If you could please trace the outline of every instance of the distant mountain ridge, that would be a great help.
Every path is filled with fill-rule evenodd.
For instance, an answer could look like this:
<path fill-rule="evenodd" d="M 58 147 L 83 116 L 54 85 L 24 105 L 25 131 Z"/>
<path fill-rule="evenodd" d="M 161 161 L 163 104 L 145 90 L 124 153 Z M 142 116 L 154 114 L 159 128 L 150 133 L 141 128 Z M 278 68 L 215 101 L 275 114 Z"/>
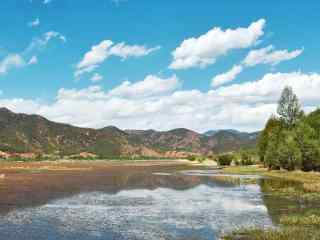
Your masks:
<path fill-rule="evenodd" d="M 9 152 L 26 152 L 49 153 L 57 153 L 65 155 L 77 154 L 81 152 L 90 152 L 102 156 L 127 156 L 131 155 L 150 156 L 167 156 L 173 153 L 180 154 L 178 153 L 202 154 L 217 153 L 236 150 L 240 148 L 246 148 L 255 147 L 258 133 L 244 133 L 233 130 L 223 130 L 215 131 L 214 134 L 201 134 L 188 129 L 182 128 L 175 129 L 168 131 L 144 130 L 122 130 L 112 126 L 99 129 L 83 128 L 77 127 L 67 124 L 52 122 L 38 115 L 18 114 L 11 111 L 5 108 L 0 108 L 0 151 Z"/>

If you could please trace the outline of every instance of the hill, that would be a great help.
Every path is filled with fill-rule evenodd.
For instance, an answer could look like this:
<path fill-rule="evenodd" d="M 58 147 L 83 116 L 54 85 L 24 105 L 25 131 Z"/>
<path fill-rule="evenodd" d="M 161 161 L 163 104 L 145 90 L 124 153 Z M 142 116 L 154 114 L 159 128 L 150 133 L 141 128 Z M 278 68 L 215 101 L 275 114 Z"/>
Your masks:
<path fill-rule="evenodd" d="M 5 108 L 0 108 L 0 151 L 7 152 L 21 152 L 52 153 L 66 155 L 77 154 L 81 152 L 91 152 L 101 156 L 139 155 L 144 156 L 163 156 L 169 151 L 196 153 L 204 154 L 235 150 L 242 148 L 246 148 L 255 146 L 258 133 L 243 133 L 235 131 L 225 130 L 218 131 L 212 136 L 198 133 L 188 129 L 181 128 L 168 131 L 142 130 L 121 130 L 115 127 L 111 126 L 100 129 L 83 128 L 77 127 L 67 124 L 52 122 L 43 117 L 37 115 L 17 114 Z"/>

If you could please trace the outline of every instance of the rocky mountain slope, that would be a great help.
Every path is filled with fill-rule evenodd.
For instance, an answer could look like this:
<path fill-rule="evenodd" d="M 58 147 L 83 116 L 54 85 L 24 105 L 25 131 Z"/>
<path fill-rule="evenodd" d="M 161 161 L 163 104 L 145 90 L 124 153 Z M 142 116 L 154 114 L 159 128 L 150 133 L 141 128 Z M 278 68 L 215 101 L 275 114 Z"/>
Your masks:
<path fill-rule="evenodd" d="M 91 152 L 103 156 L 137 155 L 146 156 L 164 156 L 168 152 L 179 152 L 200 153 L 204 154 L 235 150 L 242 147 L 246 148 L 255 146 L 258 133 L 242 133 L 235 131 L 225 130 L 218 131 L 212 135 L 202 134 L 186 129 L 176 129 L 164 132 L 151 130 L 127 130 L 123 131 L 115 127 L 107 127 L 100 129 L 81 128 L 65 124 L 52 122 L 40 116 L 14 113 L 5 108 L 0 108 L 0 151 L 9 152 L 28 152 L 51 153 L 58 153 L 65 155 L 76 154 L 82 152 Z"/>

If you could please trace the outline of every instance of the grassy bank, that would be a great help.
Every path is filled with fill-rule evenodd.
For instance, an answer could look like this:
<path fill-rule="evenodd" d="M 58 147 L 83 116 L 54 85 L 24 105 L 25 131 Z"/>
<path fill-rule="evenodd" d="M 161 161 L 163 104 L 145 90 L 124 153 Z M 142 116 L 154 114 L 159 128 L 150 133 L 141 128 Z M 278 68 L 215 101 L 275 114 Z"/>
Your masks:
<path fill-rule="evenodd" d="M 245 175 L 250 174 L 257 174 L 261 175 L 268 172 L 268 170 L 267 169 L 262 167 L 262 166 L 257 165 L 253 165 L 251 166 L 238 166 L 224 167 L 223 170 L 224 173 L 233 174 L 237 174 L 241 175 L 241 174 Z"/>
<path fill-rule="evenodd" d="M 320 210 L 318 210 L 320 202 L 320 173 L 312 172 L 292 171 L 294 172 L 282 171 L 270 171 L 260 166 L 249 166 L 247 167 L 228 167 L 223 169 L 224 173 L 241 174 L 255 174 L 273 179 L 283 180 L 286 184 L 278 184 L 274 185 L 264 184 L 261 186 L 264 193 L 272 196 L 276 199 L 285 199 L 296 202 L 302 207 L 303 211 L 283 211 L 279 217 L 279 228 L 263 230 L 264 229 L 241 229 L 227 235 L 222 239 L 231 240 L 286 240 L 290 239 L 295 240 L 302 240 L 306 239 L 311 240 L 315 240 L 320 239 Z"/>

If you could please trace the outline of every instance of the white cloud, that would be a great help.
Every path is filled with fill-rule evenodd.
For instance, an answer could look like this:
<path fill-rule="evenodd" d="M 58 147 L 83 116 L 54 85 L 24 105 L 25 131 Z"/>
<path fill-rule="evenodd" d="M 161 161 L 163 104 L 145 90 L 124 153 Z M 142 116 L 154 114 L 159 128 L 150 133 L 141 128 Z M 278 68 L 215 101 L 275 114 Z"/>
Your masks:
<path fill-rule="evenodd" d="M 251 50 L 243 61 L 240 65 L 235 65 L 232 69 L 227 72 L 215 76 L 212 80 L 211 86 L 214 87 L 219 86 L 232 81 L 244 70 L 244 68 L 252 67 L 259 64 L 269 64 L 274 66 L 284 61 L 288 61 L 297 57 L 303 52 L 303 49 L 298 49 L 293 51 L 283 50 L 276 50 L 271 44 L 270 46 L 263 48 L 255 50 Z"/>
<path fill-rule="evenodd" d="M 24 59 L 22 55 L 18 54 L 9 54 L 9 55 L 5 57 L 1 62 L 0 60 L 0 75 L 5 74 L 6 74 L 12 69 L 16 68 L 20 68 L 25 67 L 29 65 L 33 65 L 38 63 L 38 60 L 36 56 L 32 56 L 27 63 L 25 59 Z"/>
<path fill-rule="evenodd" d="M 163 79 L 153 75 L 148 75 L 144 80 L 136 83 L 132 83 L 128 81 L 123 82 L 121 85 L 115 88 L 110 91 L 110 95 L 119 97 L 130 98 L 152 97 L 162 95 L 172 91 L 179 87 L 180 83 L 178 78 L 175 76 L 165 79 Z"/>
<path fill-rule="evenodd" d="M 32 56 L 28 62 L 28 65 L 33 65 L 38 63 L 38 60 L 37 56 Z"/>
<path fill-rule="evenodd" d="M 29 45 L 23 52 L 19 53 L 11 53 L 6 56 L 1 62 L 0 60 L 0 74 L 6 74 L 10 69 L 24 67 L 38 63 L 38 59 L 36 55 L 33 55 L 37 52 L 45 49 L 49 42 L 53 39 L 57 39 L 63 42 L 66 42 L 66 37 L 59 33 L 54 31 L 50 31 L 44 34 L 43 34 L 41 38 L 37 38 L 33 39 Z"/>
<path fill-rule="evenodd" d="M 68 40 L 66 38 L 65 36 L 58 32 L 53 31 L 49 31 L 44 34 L 39 38 L 36 38 L 32 40 L 32 41 L 24 52 L 27 53 L 34 51 L 37 51 L 45 49 L 49 42 L 53 40 L 53 39 L 57 39 L 64 43 Z"/>
<path fill-rule="evenodd" d="M 95 73 L 91 78 L 90 80 L 93 82 L 98 82 L 102 80 L 103 78 L 103 76 L 97 73 Z"/>
<path fill-rule="evenodd" d="M 77 64 L 75 73 L 75 77 L 78 77 L 83 74 L 91 72 L 94 70 L 110 56 L 115 56 L 120 57 L 123 61 L 129 57 L 140 57 L 145 56 L 149 54 L 154 51 L 158 50 L 160 48 L 159 46 L 152 48 L 148 48 L 144 46 L 136 45 L 128 45 L 123 42 L 121 43 L 115 44 L 110 40 L 104 40 L 97 45 L 92 46 L 91 50 L 85 54 L 81 61 Z"/>
<path fill-rule="evenodd" d="M 305 106 L 314 106 L 318 105 L 320 101 L 320 97 L 319 93 L 320 89 L 320 75 L 316 73 L 310 74 L 306 74 L 299 72 L 293 72 L 289 73 L 271 73 L 267 74 L 261 79 L 257 81 L 243 83 L 241 84 L 234 84 L 230 86 L 219 88 L 213 92 L 219 96 L 227 98 L 232 99 L 232 101 L 248 103 L 264 103 L 262 104 L 270 103 L 274 103 L 279 97 L 282 90 L 285 86 L 291 86 Z"/>
<path fill-rule="evenodd" d="M 0 62 L 0 75 L 2 74 L 6 74 L 9 70 L 15 68 L 19 68 L 25 66 L 26 64 L 24 60 L 21 55 L 17 54 L 11 54 L 7 56 L 1 61 Z"/>
<path fill-rule="evenodd" d="M 216 87 L 232 81 L 242 72 L 243 68 L 241 65 L 235 65 L 234 67 L 227 72 L 220 74 L 216 76 L 212 79 L 212 84 L 210 84 L 214 87 Z"/>
<path fill-rule="evenodd" d="M 230 50 L 237 49 L 247 48 L 254 45 L 264 33 L 263 29 L 266 21 L 261 19 L 255 22 L 254 22 L 247 28 L 228 29 L 224 30 L 218 27 L 213 28 L 205 34 L 197 38 L 190 38 L 183 41 L 179 47 L 172 52 L 173 60 L 169 67 L 172 69 L 185 69 L 193 67 L 203 67 L 215 63 L 216 59 L 221 56 L 227 54 Z"/>
<path fill-rule="evenodd" d="M 75 74 L 77 76 L 83 73 L 89 68 L 88 72 L 92 71 L 100 64 L 104 61 L 106 60 L 109 55 L 109 49 L 113 44 L 113 42 L 109 40 L 105 40 L 103 41 L 97 45 L 93 46 L 90 51 L 85 54 L 83 58 L 77 65 L 77 70 Z"/>
<path fill-rule="evenodd" d="M 244 65 L 252 67 L 253 66 L 260 64 L 267 64 L 276 65 L 283 61 L 285 61 L 293 59 L 299 56 L 303 51 L 303 49 L 299 49 L 289 52 L 291 51 L 285 50 L 275 50 L 273 46 L 271 44 L 270 46 L 263 48 L 255 50 L 251 50 L 244 60 L 243 63 Z"/>
<path fill-rule="evenodd" d="M 44 0 L 43 3 L 43 4 L 47 5 L 45 4 L 48 4 L 52 2 L 52 0 Z"/>
<path fill-rule="evenodd" d="M 276 112 L 277 101 L 284 86 L 291 85 L 303 104 L 304 109 L 308 111 L 317 107 L 320 101 L 320 73 L 306 74 L 298 72 L 290 73 L 271 73 L 256 81 L 249 83 L 234 84 L 226 87 L 222 87 L 206 92 L 202 92 L 198 90 L 177 90 L 180 82 L 174 76 L 167 79 L 161 79 L 155 76 L 150 76 L 139 82 L 131 83 L 124 83 L 108 91 L 104 91 L 100 86 L 93 86 L 82 89 L 60 89 L 54 102 L 50 104 L 45 104 L 39 101 L 23 99 L 0 99 L 0 106 L 5 106 L 15 111 L 40 114 L 54 121 L 65 122 L 79 126 L 100 128 L 109 125 L 115 125 L 121 128 L 169 130 L 173 128 L 182 127 L 190 128 L 201 132 L 209 129 L 232 128 L 250 131 L 261 129 L 271 114 Z"/>
<path fill-rule="evenodd" d="M 113 46 L 110 50 L 110 55 L 117 56 L 123 59 L 127 59 L 129 57 L 140 57 L 145 56 L 155 51 L 160 49 L 160 46 L 159 46 L 152 48 L 147 48 L 146 46 L 134 45 L 127 45 L 123 42 Z"/>
<path fill-rule="evenodd" d="M 40 25 L 40 20 L 41 19 L 37 18 L 36 19 L 28 23 L 28 26 L 31 27 L 36 27 Z"/>

